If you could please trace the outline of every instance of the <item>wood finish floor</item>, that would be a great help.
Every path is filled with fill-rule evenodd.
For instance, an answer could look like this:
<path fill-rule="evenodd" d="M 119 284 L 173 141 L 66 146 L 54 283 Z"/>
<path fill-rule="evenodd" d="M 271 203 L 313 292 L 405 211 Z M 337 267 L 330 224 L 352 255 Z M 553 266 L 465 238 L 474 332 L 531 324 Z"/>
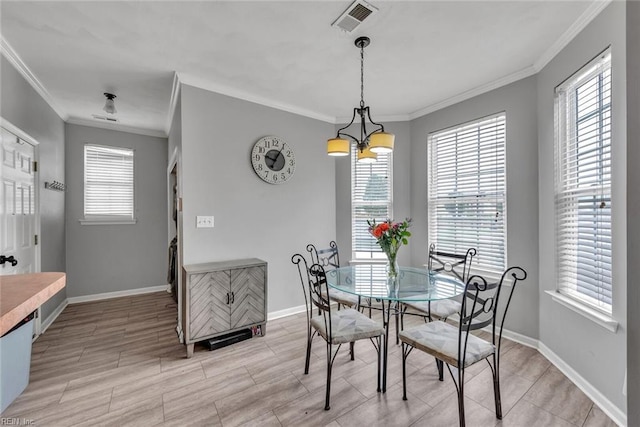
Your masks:
<path fill-rule="evenodd" d="M 304 314 L 268 321 L 266 336 L 245 341 L 212 352 L 197 346 L 193 358 L 186 359 L 184 346 L 179 344 L 175 331 L 177 309 L 169 294 L 164 292 L 88 303 L 70 305 L 33 345 L 29 387 L 5 411 L 1 417 L 31 420 L 37 426 L 311 426 L 456 426 L 458 422 L 454 385 L 447 373 L 444 382 L 438 382 L 434 359 L 416 350 L 408 358 L 408 401 L 402 401 L 401 358 L 400 346 L 393 345 L 390 349 L 387 394 L 376 393 L 376 353 L 369 341 L 356 342 L 356 360 L 349 360 L 348 345 L 341 348 L 333 368 L 331 411 L 323 411 L 326 376 L 326 347 L 319 337 L 314 342 L 309 376 L 303 374 L 306 336 L 306 323 Z M 616 426 L 601 410 L 536 350 L 505 340 L 502 348 L 501 379 L 504 419 L 495 419 L 491 375 L 487 364 L 483 362 L 467 369 L 465 386 L 467 426 Z"/>

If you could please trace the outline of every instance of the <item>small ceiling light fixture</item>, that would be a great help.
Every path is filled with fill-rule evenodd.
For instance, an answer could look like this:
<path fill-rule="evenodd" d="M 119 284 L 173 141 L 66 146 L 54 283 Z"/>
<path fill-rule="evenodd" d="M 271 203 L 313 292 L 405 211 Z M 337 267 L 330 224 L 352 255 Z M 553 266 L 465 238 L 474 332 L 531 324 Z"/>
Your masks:
<path fill-rule="evenodd" d="M 117 111 L 115 107 L 114 100 L 116 97 L 116 95 L 109 93 L 104 93 L 104 96 L 107 98 L 105 104 L 103 108 L 103 110 L 109 114 L 113 114 L 117 113 Z"/>
<path fill-rule="evenodd" d="M 393 151 L 395 137 L 393 134 L 385 132 L 383 125 L 375 122 L 371 119 L 369 106 L 365 106 L 364 97 L 364 48 L 370 44 L 370 39 L 364 36 L 356 38 L 355 43 L 356 47 L 360 48 L 361 72 L 361 99 L 359 107 L 354 108 L 353 116 L 350 123 L 346 126 L 338 130 L 336 137 L 327 141 L 327 153 L 331 156 L 347 156 L 350 152 L 350 142 L 355 142 L 359 151 L 358 156 L 358 162 L 375 162 L 378 153 L 388 153 Z M 360 139 L 343 131 L 347 129 L 354 123 L 357 115 L 360 119 Z M 377 128 L 367 134 L 366 124 L 366 119 Z"/>

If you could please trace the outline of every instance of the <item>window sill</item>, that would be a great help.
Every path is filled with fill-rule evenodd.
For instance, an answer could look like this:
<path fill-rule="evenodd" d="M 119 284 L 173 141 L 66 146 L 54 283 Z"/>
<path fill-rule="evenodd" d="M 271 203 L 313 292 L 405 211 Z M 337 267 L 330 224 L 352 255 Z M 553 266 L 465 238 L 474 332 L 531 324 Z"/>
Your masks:
<path fill-rule="evenodd" d="M 596 323 L 609 331 L 616 333 L 619 323 L 611 317 L 605 314 L 591 308 L 579 302 L 556 291 L 544 291 L 551 296 L 554 301 L 562 305 Z"/>
<path fill-rule="evenodd" d="M 120 220 L 116 219 L 88 219 L 80 219 L 79 221 L 81 225 L 124 225 L 137 224 L 137 218 Z"/>

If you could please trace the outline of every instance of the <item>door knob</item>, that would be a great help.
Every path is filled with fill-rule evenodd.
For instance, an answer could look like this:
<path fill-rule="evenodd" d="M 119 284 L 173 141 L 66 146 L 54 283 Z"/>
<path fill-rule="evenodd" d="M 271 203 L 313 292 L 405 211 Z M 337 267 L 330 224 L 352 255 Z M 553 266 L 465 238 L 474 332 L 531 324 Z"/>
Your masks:
<path fill-rule="evenodd" d="M 0 265 L 2 265 L 6 263 L 4 262 L 8 262 L 12 265 L 10 266 L 15 266 L 19 263 L 18 262 L 14 257 L 13 255 L 8 257 L 4 256 L 5 255 L 0 255 Z"/>

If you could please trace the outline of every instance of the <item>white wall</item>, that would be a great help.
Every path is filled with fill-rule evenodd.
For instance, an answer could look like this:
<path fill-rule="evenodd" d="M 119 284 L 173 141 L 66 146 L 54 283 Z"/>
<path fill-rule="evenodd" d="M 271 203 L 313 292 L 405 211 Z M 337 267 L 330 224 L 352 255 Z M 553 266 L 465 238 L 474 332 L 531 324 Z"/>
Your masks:
<path fill-rule="evenodd" d="M 625 40 L 625 2 L 613 2 L 602 12 L 563 50 L 538 74 L 538 125 L 539 143 L 540 267 L 540 341 L 622 411 L 626 412 L 626 400 L 622 393 L 626 362 L 626 303 L 627 299 L 626 242 L 626 103 Z M 608 45 L 612 46 L 612 159 L 613 289 L 613 317 L 621 323 L 617 333 L 610 332 L 597 324 L 553 301 L 544 291 L 555 290 L 555 264 L 554 215 L 554 88 L 560 83 L 605 49 Z"/>
<path fill-rule="evenodd" d="M 292 254 L 304 251 L 307 243 L 326 244 L 336 236 L 335 160 L 326 155 L 326 139 L 334 133 L 334 125 L 184 85 L 181 87 L 182 107 L 182 133 L 183 243 L 184 265 L 213 261 L 256 257 L 268 262 L 268 312 L 304 305 L 304 299 L 296 268 L 291 262 Z M 278 185 L 266 184 L 254 172 L 250 162 L 250 153 L 255 142 L 267 134 L 281 137 L 294 149 L 297 163 L 295 173 L 288 182 Z M 209 229 L 195 229 L 196 215 L 214 215 L 216 227 Z"/>
<path fill-rule="evenodd" d="M 6 59 L 2 55 L 0 65 L 1 86 L 0 107 L 0 116 L 38 141 L 39 161 L 40 217 L 41 271 L 65 271 L 65 223 L 64 219 L 65 193 L 44 189 L 44 181 L 54 181 L 65 182 L 65 136 L 64 123 L 56 113 L 40 96 Z M 63 289 L 42 306 L 43 321 L 66 299 L 66 289 Z"/>
<path fill-rule="evenodd" d="M 636 261 L 629 262 L 627 266 L 628 277 L 635 278 L 640 277 L 640 265 L 636 260 L 640 260 L 640 222 L 636 219 L 640 218 L 640 191 L 636 190 L 640 183 L 640 170 L 637 166 L 640 162 L 640 95 L 640 24 L 640 1 L 629 1 L 627 5 L 626 36 L 627 70 L 627 187 L 636 191 L 627 191 L 627 259 Z M 628 369 L 628 376 L 627 381 L 628 387 L 627 402 L 628 414 L 627 421 L 629 426 L 640 426 L 640 364 L 636 363 L 640 358 L 640 287 L 636 285 L 637 280 L 632 280 L 628 287 L 627 314 L 628 322 L 627 353 Z"/>
<path fill-rule="evenodd" d="M 167 139 L 70 124 L 66 124 L 66 162 L 67 168 L 66 179 L 68 184 L 66 214 L 67 296 L 76 297 L 167 285 L 167 219 Z M 84 143 L 133 148 L 135 152 L 134 168 L 135 214 L 138 223 L 129 225 L 81 225 L 79 221 L 83 216 Z"/>
<path fill-rule="evenodd" d="M 534 339 L 538 337 L 538 225 L 537 147 L 536 112 L 536 77 L 530 77 L 411 121 L 411 215 L 414 219 L 412 255 L 412 264 L 423 265 L 427 252 L 427 138 L 429 133 L 490 115 L 502 111 L 506 111 L 506 170 L 507 192 L 507 262 L 509 266 L 520 266 L 528 272 L 528 278 L 520 284 L 514 295 L 505 324 L 507 329 Z"/>

